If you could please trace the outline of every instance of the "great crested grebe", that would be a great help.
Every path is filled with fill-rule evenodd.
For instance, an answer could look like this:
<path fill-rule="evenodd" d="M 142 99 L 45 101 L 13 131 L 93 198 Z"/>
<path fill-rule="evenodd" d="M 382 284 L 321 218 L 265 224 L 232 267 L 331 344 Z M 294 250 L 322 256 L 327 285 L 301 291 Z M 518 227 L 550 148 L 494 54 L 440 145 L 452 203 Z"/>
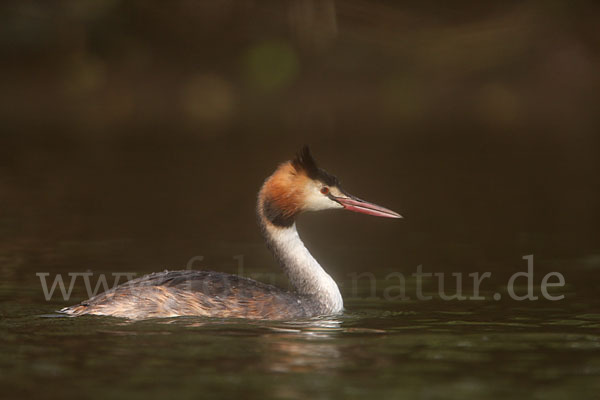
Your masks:
<path fill-rule="evenodd" d="M 199 316 L 229 318 L 268 319 L 275 320 L 303 318 L 336 314 L 343 311 L 343 300 L 337 285 L 305 247 L 296 230 L 295 219 L 301 212 L 331 209 L 343 209 L 380 217 L 401 218 L 398 213 L 354 197 L 342 189 L 337 178 L 317 166 L 308 148 L 304 147 L 293 160 L 281 164 L 273 174 L 265 180 L 258 194 L 257 211 L 258 221 L 267 245 L 288 277 L 294 290 L 290 292 L 277 287 L 239 276 L 216 272 L 184 270 L 153 273 L 128 282 L 74 306 L 63 308 L 60 312 L 73 316 L 88 314 L 139 319 L 182 316 Z"/>

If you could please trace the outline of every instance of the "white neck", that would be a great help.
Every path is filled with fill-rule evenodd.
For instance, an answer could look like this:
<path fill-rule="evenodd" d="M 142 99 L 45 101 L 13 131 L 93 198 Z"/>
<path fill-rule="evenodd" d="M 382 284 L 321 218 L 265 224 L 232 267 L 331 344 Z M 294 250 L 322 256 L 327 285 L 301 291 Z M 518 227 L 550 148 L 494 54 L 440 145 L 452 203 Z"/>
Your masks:
<path fill-rule="evenodd" d="M 277 227 L 265 221 L 262 217 L 260 221 L 266 241 L 281 266 L 285 271 L 293 287 L 299 294 L 308 296 L 317 302 L 322 308 L 322 313 L 337 313 L 343 311 L 343 300 L 337 284 L 325 271 L 307 249 L 298 234 L 295 223 L 289 227 Z"/>

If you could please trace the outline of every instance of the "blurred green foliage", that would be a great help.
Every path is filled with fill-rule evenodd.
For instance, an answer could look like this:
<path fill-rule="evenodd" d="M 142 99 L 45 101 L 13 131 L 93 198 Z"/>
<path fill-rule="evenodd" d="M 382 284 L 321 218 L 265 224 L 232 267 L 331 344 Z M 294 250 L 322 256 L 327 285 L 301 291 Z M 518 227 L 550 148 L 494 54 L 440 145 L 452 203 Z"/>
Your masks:
<path fill-rule="evenodd" d="M 470 1 L 446 2 L 326 1 L 261 2 L 245 1 L 129 1 L 111 0 L 42 2 L 9 0 L 0 5 L 0 48 L 4 61 L 0 68 L 3 89 L 0 95 L 0 115 L 6 127 L 26 126 L 33 122 L 60 126 L 85 127 L 88 134 L 109 135 L 106 128 L 155 121 L 182 128 L 192 119 L 196 128 L 204 126 L 215 133 L 227 131 L 229 124 L 261 119 L 295 130 L 300 121 L 310 120 L 311 131 L 331 132 L 331 123 L 354 126 L 376 122 L 389 128 L 428 127 L 460 119 L 487 126 L 508 126 L 518 130 L 568 130 L 585 136 L 593 134 L 598 126 L 599 58 L 598 3 L 590 1 L 541 1 L 509 2 L 493 5 Z M 199 76 L 211 76 L 210 88 L 196 90 Z"/>
<path fill-rule="evenodd" d="M 265 42 L 256 45 L 249 49 L 245 57 L 244 67 L 246 71 L 247 78 L 250 84 L 260 90 L 269 91 L 277 90 L 289 85 L 298 73 L 298 61 L 294 51 L 287 42 Z"/>

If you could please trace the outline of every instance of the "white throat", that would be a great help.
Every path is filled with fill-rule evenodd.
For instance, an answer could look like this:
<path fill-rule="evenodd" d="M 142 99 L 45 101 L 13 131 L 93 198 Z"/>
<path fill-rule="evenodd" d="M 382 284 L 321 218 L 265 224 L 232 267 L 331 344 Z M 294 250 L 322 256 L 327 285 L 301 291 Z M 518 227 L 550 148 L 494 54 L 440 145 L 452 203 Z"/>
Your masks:
<path fill-rule="evenodd" d="M 277 227 L 264 221 L 262 217 L 261 223 L 267 244 L 286 273 L 293 287 L 299 294 L 308 296 L 319 303 L 323 313 L 340 313 L 343 309 L 343 300 L 337 284 L 325 271 L 307 249 L 298 234 L 295 223 L 288 227 Z"/>

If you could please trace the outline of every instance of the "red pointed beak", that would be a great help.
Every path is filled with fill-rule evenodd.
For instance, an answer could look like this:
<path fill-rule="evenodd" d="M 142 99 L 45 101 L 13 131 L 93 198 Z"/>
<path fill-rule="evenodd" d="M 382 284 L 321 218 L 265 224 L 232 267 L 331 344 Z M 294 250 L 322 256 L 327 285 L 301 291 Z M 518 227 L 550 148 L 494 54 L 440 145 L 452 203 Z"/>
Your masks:
<path fill-rule="evenodd" d="M 401 215 L 393 211 L 375 204 L 367 202 L 357 198 L 351 197 L 346 198 L 340 197 L 336 197 L 335 200 L 343 206 L 347 210 L 365 214 L 379 217 L 394 218 L 403 218 Z"/>

